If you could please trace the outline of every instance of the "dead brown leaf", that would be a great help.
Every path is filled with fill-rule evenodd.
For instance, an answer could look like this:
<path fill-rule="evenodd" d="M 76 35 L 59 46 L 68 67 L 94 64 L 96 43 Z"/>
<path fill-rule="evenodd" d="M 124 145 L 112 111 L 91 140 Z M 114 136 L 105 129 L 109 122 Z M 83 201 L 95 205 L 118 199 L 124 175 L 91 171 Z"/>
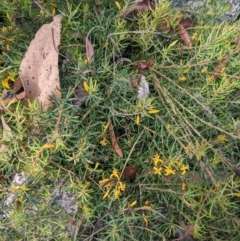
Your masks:
<path fill-rule="evenodd" d="M 119 145 L 118 144 L 114 131 L 112 123 L 110 121 L 109 126 L 109 134 L 111 143 L 114 150 L 119 157 L 123 158 L 123 153 Z"/>
<path fill-rule="evenodd" d="M 184 27 L 182 26 L 184 25 L 178 24 L 177 29 L 178 29 L 178 33 L 181 38 L 186 44 L 187 47 L 192 48 L 191 38 L 190 37 L 188 33 Z"/>
<path fill-rule="evenodd" d="M 42 105 L 44 109 L 54 106 L 49 96 L 55 95 L 59 98 L 61 98 L 59 75 L 58 64 L 58 59 L 59 53 L 57 48 L 60 43 L 60 39 L 61 23 L 63 16 L 61 15 L 56 15 L 51 23 L 43 25 L 36 34 L 34 39 L 32 40 L 24 57 L 20 65 L 19 74 L 24 87 L 26 93 L 26 97 L 24 98 L 25 104 L 29 101 L 38 100 Z"/>
<path fill-rule="evenodd" d="M 15 81 L 14 82 L 12 90 L 12 93 L 16 93 L 17 92 L 22 88 L 23 88 L 23 84 L 20 78 L 19 78 Z"/>
<path fill-rule="evenodd" d="M 195 229 L 194 225 L 186 225 L 185 228 L 185 232 L 184 237 L 191 236 L 195 235 L 194 234 L 194 229 Z"/>
<path fill-rule="evenodd" d="M 121 177 L 122 180 L 127 180 L 134 179 L 136 176 L 137 174 L 137 170 L 138 172 L 137 168 L 130 166 L 126 166 L 123 171 Z"/>
<path fill-rule="evenodd" d="M 6 109 L 3 107 L 11 103 L 12 104 L 17 102 L 22 99 L 26 97 L 26 95 L 25 91 L 24 91 L 20 93 L 15 95 L 15 93 L 11 98 L 7 98 L 3 100 L 1 98 L 0 101 L 0 109 Z"/>
<path fill-rule="evenodd" d="M 191 27 L 195 27 L 197 24 L 191 20 L 187 18 L 183 18 L 179 21 L 179 25 L 180 24 L 186 29 Z"/>
<path fill-rule="evenodd" d="M 83 91 L 79 90 L 77 90 L 75 96 L 76 94 L 76 98 L 74 98 L 73 102 L 73 106 L 74 105 L 78 107 L 81 107 L 84 103 L 87 96 L 87 93 Z"/>
<path fill-rule="evenodd" d="M 214 74 L 212 75 L 215 80 L 221 73 L 222 68 L 226 66 L 228 64 L 229 60 L 229 58 L 227 57 L 223 58 L 216 66 L 214 72 Z"/>
<path fill-rule="evenodd" d="M 155 10 L 156 6 L 152 3 L 148 1 L 150 0 L 144 0 L 140 2 L 137 2 L 139 3 L 132 5 L 134 6 L 130 6 L 128 10 L 121 15 L 122 18 L 124 18 L 130 15 L 132 15 L 136 14 L 141 11 L 144 10 Z"/>
<path fill-rule="evenodd" d="M 152 67 L 154 63 L 154 60 L 152 59 L 147 62 L 146 63 L 142 62 L 139 63 L 138 68 L 143 69 L 148 69 Z"/>

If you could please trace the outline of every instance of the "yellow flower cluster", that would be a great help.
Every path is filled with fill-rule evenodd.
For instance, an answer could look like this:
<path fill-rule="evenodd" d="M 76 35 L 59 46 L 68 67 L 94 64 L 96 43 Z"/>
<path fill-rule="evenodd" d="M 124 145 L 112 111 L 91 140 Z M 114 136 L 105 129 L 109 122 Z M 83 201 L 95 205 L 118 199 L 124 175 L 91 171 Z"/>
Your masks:
<path fill-rule="evenodd" d="M 184 76 L 179 76 L 178 79 L 180 82 L 184 82 L 188 79 Z"/>
<path fill-rule="evenodd" d="M 10 81 L 14 82 L 15 80 L 14 81 L 15 73 L 8 73 L 10 74 L 6 77 L 5 78 L 2 82 L 2 85 L 4 89 L 11 89 L 11 87 L 9 83 L 9 81 Z"/>
<path fill-rule="evenodd" d="M 217 142 L 220 143 L 224 143 L 229 141 L 227 137 L 224 135 L 218 135 L 217 138 Z"/>
<path fill-rule="evenodd" d="M 126 186 L 127 185 L 120 181 L 120 174 L 118 170 L 116 169 L 115 169 L 112 171 L 112 175 L 111 173 L 110 178 L 104 178 L 103 180 L 99 181 L 100 186 L 105 189 L 105 192 L 103 196 L 103 199 L 106 199 L 109 195 L 112 190 L 113 192 L 113 196 L 115 199 L 119 197 L 121 193 L 125 190 Z"/>
<path fill-rule="evenodd" d="M 9 26 L 5 27 L 7 26 L 2 26 L 1 31 L 3 34 L 13 31 L 11 30 L 13 29 L 12 26 Z"/>
<path fill-rule="evenodd" d="M 183 163 L 183 159 L 178 160 L 174 160 L 164 161 L 160 158 L 158 154 L 155 154 L 152 159 L 154 166 L 153 168 L 154 174 L 159 175 L 169 176 L 170 175 L 175 175 L 177 171 L 181 173 L 181 175 L 185 175 L 187 171 L 188 169 L 189 171 L 189 166 L 184 164 Z"/>

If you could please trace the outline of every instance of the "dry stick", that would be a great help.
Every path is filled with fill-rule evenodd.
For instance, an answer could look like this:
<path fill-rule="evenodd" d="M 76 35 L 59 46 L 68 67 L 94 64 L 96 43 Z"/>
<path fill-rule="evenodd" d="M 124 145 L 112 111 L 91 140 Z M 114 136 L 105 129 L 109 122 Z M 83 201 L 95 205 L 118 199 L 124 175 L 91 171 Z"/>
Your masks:
<path fill-rule="evenodd" d="M 225 133 L 225 134 L 237 139 L 240 140 L 240 137 L 233 134 L 229 132 L 228 132 L 221 128 L 216 126 L 214 126 L 210 123 L 200 118 L 191 111 L 189 110 L 180 103 L 178 102 L 182 109 L 186 110 L 186 111 L 197 119 L 201 122 L 207 125 L 212 128 L 220 131 L 221 132 Z M 170 78 L 163 74 L 157 71 L 154 71 L 163 77 L 183 91 L 186 94 L 197 102 L 204 110 L 208 111 L 208 109 L 199 101 L 192 95 L 185 90 L 180 86 L 175 83 Z M 155 78 L 157 77 L 153 74 L 155 77 Z"/>
<path fill-rule="evenodd" d="M 214 179 L 212 174 L 206 166 L 204 162 L 202 161 L 200 161 L 200 165 L 202 169 L 205 169 L 212 182 L 214 185 L 215 186 L 216 186 L 216 182 L 215 179 Z"/>
<path fill-rule="evenodd" d="M 55 44 L 54 31 L 53 27 L 52 29 L 51 27 L 52 32 L 52 36 L 53 44 L 55 51 L 61 56 L 71 62 L 71 60 L 67 57 L 59 52 L 59 51 Z"/>
<path fill-rule="evenodd" d="M 50 12 L 40 4 L 40 3 L 36 0 L 31 1 L 42 10 L 47 16 L 51 17 L 52 16 Z"/>
<path fill-rule="evenodd" d="M 0 73 L 2 73 L 7 70 L 11 68 L 13 68 L 13 66 L 9 66 L 0 71 Z"/>

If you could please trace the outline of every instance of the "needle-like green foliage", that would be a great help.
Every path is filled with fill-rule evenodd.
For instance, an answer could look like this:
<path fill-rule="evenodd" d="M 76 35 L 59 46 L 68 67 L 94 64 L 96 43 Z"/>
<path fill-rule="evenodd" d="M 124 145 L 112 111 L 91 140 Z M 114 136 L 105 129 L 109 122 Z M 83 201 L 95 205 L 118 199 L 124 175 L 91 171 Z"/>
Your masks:
<path fill-rule="evenodd" d="M 143 11 L 138 14 L 121 17 L 128 7 L 128 1 L 109 1 L 69 0 L 41 1 L 19 0 L 1 0 L 0 8 L 0 94 L 5 89 L 10 89 L 17 78 L 20 63 L 32 38 L 43 24 L 51 21 L 51 15 L 63 13 L 59 66 L 61 83 L 62 99 L 53 99 L 56 108 L 43 112 L 34 102 L 25 108 L 20 101 L 1 110 L 0 148 L 6 148 L 0 155 L 0 232 L 1 240 L 145 240 L 191 240 L 236 241 L 240 240 L 239 228 L 240 220 L 240 122 L 239 107 L 240 101 L 239 22 L 220 22 L 222 7 L 217 1 L 208 1 L 205 11 L 181 11 L 172 7 L 168 1 L 157 1 L 155 10 Z M 188 29 L 192 47 L 188 48 L 176 29 L 181 18 L 187 18 L 196 24 Z M 142 75 L 146 78 L 150 93 L 149 97 L 138 100 L 139 81 Z M 123 153 L 123 159 L 116 154 L 109 132 L 110 120 L 118 143 Z M 92 59 L 87 59 L 85 41 L 86 35 L 93 46 L 94 54 Z M 148 69 L 138 69 L 139 63 L 146 63 L 152 59 L 154 64 Z M 20 173 L 27 179 L 19 185 L 13 181 L 15 176 Z M 6 128 L 12 134 L 6 135 Z"/>

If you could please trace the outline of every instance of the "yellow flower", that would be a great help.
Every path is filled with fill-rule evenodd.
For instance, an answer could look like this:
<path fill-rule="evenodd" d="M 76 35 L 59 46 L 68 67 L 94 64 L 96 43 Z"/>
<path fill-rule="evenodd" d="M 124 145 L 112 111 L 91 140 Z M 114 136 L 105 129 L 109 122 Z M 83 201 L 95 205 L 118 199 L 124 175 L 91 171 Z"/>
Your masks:
<path fill-rule="evenodd" d="M 46 144 L 44 145 L 43 145 L 42 149 L 51 149 L 55 148 L 55 145 L 51 144 Z"/>
<path fill-rule="evenodd" d="M 88 83 L 85 81 L 83 83 L 83 87 L 86 92 L 90 95 L 92 95 L 99 90 L 99 87 L 97 81 L 96 81 L 91 78 L 89 78 Z"/>
<path fill-rule="evenodd" d="M 52 16 L 55 16 L 56 10 L 56 8 L 53 8 L 52 11 Z"/>
<path fill-rule="evenodd" d="M 95 164 L 94 170 L 96 170 L 100 164 L 101 163 L 97 162 Z"/>
<path fill-rule="evenodd" d="M 111 176 L 109 177 L 111 178 L 116 177 L 114 178 L 119 178 L 119 171 L 116 169 L 115 168 L 112 172 Z"/>
<path fill-rule="evenodd" d="M 225 67 L 222 67 L 220 73 L 221 71 L 222 76 L 224 74 L 226 70 Z"/>
<path fill-rule="evenodd" d="M 145 202 L 143 208 L 146 209 L 151 209 L 151 205 L 148 200 L 146 201 Z"/>
<path fill-rule="evenodd" d="M 206 83 L 210 83 L 214 80 L 214 76 L 208 76 L 206 80 L 208 82 Z"/>
<path fill-rule="evenodd" d="M 229 141 L 225 135 L 218 135 L 217 137 L 217 141 L 220 143 L 228 142 Z"/>
<path fill-rule="evenodd" d="M 100 143 L 102 146 L 106 146 L 107 144 L 106 139 L 105 138 L 101 140 Z"/>
<path fill-rule="evenodd" d="M 181 171 L 181 175 L 185 175 L 187 170 L 189 170 L 189 166 L 187 165 L 182 164 L 182 166 L 180 168 Z"/>
<path fill-rule="evenodd" d="M 9 81 L 10 81 L 14 82 L 15 80 L 14 81 L 15 74 L 13 73 L 9 73 L 9 74 L 2 82 L 2 84 L 3 88 L 7 89 L 11 89 L 10 84 L 9 86 Z"/>
<path fill-rule="evenodd" d="M 155 114 L 159 113 L 159 110 L 155 109 L 150 109 L 152 110 L 148 110 L 148 114 Z"/>
<path fill-rule="evenodd" d="M 120 196 L 121 192 L 119 189 L 115 189 L 114 192 L 115 199 L 116 198 L 118 198 Z"/>
<path fill-rule="evenodd" d="M 186 183 L 183 182 L 181 185 L 181 188 L 184 192 L 186 188 Z"/>
<path fill-rule="evenodd" d="M 111 183 L 110 180 L 111 179 L 106 178 L 100 181 L 99 182 L 100 186 L 105 186 L 109 183 Z"/>
<path fill-rule="evenodd" d="M 89 210 L 89 207 L 88 209 L 87 205 L 84 205 L 83 207 L 83 211 L 86 212 L 90 211 Z"/>
<path fill-rule="evenodd" d="M 8 82 L 8 80 L 6 77 L 2 82 L 2 87 L 5 89 L 10 89 L 11 88 Z"/>
<path fill-rule="evenodd" d="M 158 163 L 163 163 L 163 159 L 162 161 L 157 153 L 156 155 L 154 155 L 152 159 L 154 163 L 155 167 L 156 165 L 157 167 Z"/>
<path fill-rule="evenodd" d="M 187 78 L 184 76 L 179 76 L 178 79 L 180 82 L 185 82 Z"/>
<path fill-rule="evenodd" d="M 148 224 L 148 220 L 144 213 L 142 213 L 143 218 L 145 223 Z"/>
<path fill-rule="evenodd" d="M 107 189 L 107 190 L 104 195 L 102 199 L 106 199 L 109 195 L 110 189 Z"/>
<path fill-rule="evenodd" d="M 133 201 L 129 206 L 129 207 L 133 207 L 137 204 L 137 200 Z"/>
<path fill-rule="evenodd" d="M 9 13 L 6 13 L 7 20 L 8 19 L 11 23 L 12 19 Z"/>
<path fill-rule="evenodd" d="M 52 16 L 55 16 L 57 5 L 56 4 L 51 2 L 50 4 L 52 9 Z"/>
<path fill-rule="evenodd" d="M 119 2 L 117 1 L 115 1 L 115 4 L 119 11 L 121 8 L 121 6 Z"/>
<path fill-rule="evenodd" d="M 171 168 L 173 167 L 169 166 L 165 166 L 165 176 L 167 176 L 173 174 L 174 175 L 176 171 Z"/>
<path fill-rule="evenodd" d="M 1 30 L 3 34 L 4 33 L 7 32 L 7 27 L 3 26 Z"/>
<path fill-rule="evenodd" d="M 197 37 L 197 33 L 195 33 L 191 36 L 191 40 L 194 40 L 192 41 L 199 39 Z"/>
<path fill-rule="evenodd" d="M 153 167 L 154 171 L 154 174 L 161 175 L 162 167 Z"/>
<path fill-rule="evenodd" d="M 184 160 L 185 159 L 181 158 L 177 161 L 175 161 L 175 163 L 179 169 L 181 167 Z"/>
<path fill-rule="evenodd" d="M 89 92 L 89 88 L 88 84 L 84 81 L 83 86 L 85 91 L 88 92 Z"/>
<path fill-rule="evenodd" d="M 11 189 L 12 192 L 19 191 L 24 191 L 31 190 L 28 188 L 24 185 L 18 186 L 14 186 L 16 185 L 12 184 Z"/>
<path fill-rule="evenodd" d="M 89 57 L 87 57 L 84 62 L 85 65 L 89 65 L 90 63 L 91 58 Z"/>
<path fill-rule="evenodd" d="M 103 48 L 106 48 L 109 44 L 109 42 L 106 42 L 103 46 Z"/>
<path fill-rule="evenodd" d="M 44 16 L 44 14 L 45 14 L 43 10 L 40 10 L 40 16 Z"/>
<path fill-rule="evenodd" d="M 147 199 L 144 204 L 146 206 L 150 206 L 149 201 Z"/>
<path fill-rule="evenodd" d="M 140 115 L 137 115 L 136 118 L 135 122 L 138 126 L 140 122 Z"/>
<path fill-rule="evenodd" d="M 207 72 L 207 67 L 206 66 L 202 68 L 201 73 L 203 74 Z"/>
<path fill-rule="evenodd" d="M 126 186 L 127 185 L 121 182 L 119 182 L 118 186 L 118 190 L 123 191 L 125 190 Z"/>

